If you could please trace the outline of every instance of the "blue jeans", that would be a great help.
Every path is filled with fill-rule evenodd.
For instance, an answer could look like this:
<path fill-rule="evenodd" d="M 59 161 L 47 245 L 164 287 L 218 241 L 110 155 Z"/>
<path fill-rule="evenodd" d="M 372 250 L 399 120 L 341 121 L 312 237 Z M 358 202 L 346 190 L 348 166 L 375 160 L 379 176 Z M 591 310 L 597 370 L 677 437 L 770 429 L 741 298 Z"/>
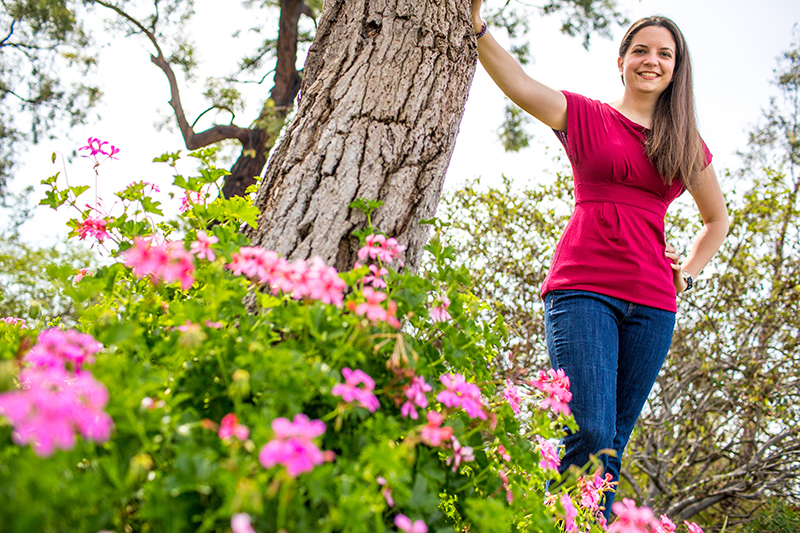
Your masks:
<path fill-rule="evenodd" d="M 574 290 L 549 291 L 545 296 L 545 332 L 549 357 L 553 369 L 563 369 L 570 380 L 570 389 L 573 395 L 569 406 L 579 427 L 579 432 L 568 434 L 563 440 L 565 451 L 560 470 L 563 474 L 571 464 L 583 468 L 593 455 L 604 449 L 614 449 L 616 457 L 605 455 L 598 457 L 615 482 L 619 480 L 622 453 L 669 350 L 675 322 L 675 313 L 629 302 L 588 291 Z M 604 497 L 605 515 L 608 519 L 615 493 L 608 492 Z"/>

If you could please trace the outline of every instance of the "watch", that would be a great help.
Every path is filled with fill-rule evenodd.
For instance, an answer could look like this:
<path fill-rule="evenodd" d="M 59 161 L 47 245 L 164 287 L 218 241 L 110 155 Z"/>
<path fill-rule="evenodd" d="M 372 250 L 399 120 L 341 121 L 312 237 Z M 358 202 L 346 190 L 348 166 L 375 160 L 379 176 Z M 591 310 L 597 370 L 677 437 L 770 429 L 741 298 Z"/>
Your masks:
<path fill-rule="evenodd" d="M 683 271 L 682 269 L 681 274 L 684 280 L 687 282 L 687 286 L 684 292 L 691 290 L 693 287 L 693 279 L 691 275 L 691 274 L 684 270 Z"/>

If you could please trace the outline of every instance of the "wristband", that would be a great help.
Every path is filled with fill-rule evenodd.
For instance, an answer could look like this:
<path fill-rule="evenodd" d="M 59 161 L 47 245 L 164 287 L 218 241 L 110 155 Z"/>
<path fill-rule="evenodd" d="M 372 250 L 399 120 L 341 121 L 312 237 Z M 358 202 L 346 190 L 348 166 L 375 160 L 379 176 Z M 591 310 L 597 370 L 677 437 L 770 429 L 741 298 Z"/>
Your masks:
<path fill-rule="evenodd" d="M 483 25 L 481 31 L 476 34 L 476 39 L 479 39 L 486 34 L 488 28 L 486 22 L 483 22 Z"/>

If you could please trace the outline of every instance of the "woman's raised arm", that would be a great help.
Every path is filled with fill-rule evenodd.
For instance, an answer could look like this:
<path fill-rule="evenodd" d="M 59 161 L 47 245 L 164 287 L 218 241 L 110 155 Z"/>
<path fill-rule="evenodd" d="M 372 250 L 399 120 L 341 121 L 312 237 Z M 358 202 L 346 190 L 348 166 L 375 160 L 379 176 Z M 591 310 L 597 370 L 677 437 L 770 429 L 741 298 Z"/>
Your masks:
<path fill-rule="evenodd" d="M 548 126 L 556 130 L 566 131 L 567 123 L 567 104 L 565 96 L 559 91 L 550 88 L 529 77 L 515 59 L 495 41 L 490 33 L 486 33 L 478 41 L 478 49 L 480 62 L 501 90 L 518 106 Z M 483 0 L 472 0 L 472 14 L 473 24 L 476 32 L 480 32 L 484 23 L 480 15 L 480 7 Z"/>

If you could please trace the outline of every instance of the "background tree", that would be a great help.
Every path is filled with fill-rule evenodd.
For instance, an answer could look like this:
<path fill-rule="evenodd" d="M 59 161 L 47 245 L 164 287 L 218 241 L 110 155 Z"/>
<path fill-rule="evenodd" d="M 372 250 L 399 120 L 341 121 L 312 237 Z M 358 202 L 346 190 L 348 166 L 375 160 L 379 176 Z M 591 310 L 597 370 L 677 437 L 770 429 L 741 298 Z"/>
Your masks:
<path fill-rule="evenodd" d="M 679 298 L 678 321 L 670 354 L 629 445 L 620 496 L 630 496 L 677 520 L 692 519 L 721 526 L 727 519 L 729 527 L 748 520 L 763 502 L 778 498 L 796 506 L 799 500 L 800 450 L 798 401 L 800 397 L 800 211 L 797 200 L 800 183 L 798 148 L 798 97 L 800 93 L 800 55 L 796 46 L 783 56 L 777 79 L 782 98 L 773 100 L 763 125 L 754 130 L 735 189 L 727 194 L 733 223 L 727 240 L 693 291 Z M 539 289 L 572 204 L 568 175 L 559 172 L 549 185 L 515 191 L 507 180 L 501 187 L 478 192 L 471 184 L 445 198 L 443 218 L 452 224 L 449 238 L 474 276 L 478 297 L 494 304 L 494 312 L 503 316 L 513 334 L 507 347 L 508 356 L 495 361 L 497 376 L 525 386 L 525 371 L 547 365 Z M 688 246 L 701 223 L 694 208 L 672 210 L 666 227 L 669 243 Z M 722 176 L 727 189 L 735 176 Z"/>
<path fill-rule="evenodd" d="M 100 89 L 84 81 L 95 65 L 95 56 L 87 50 L 90 40 L 79 20 L 81 8 L 64 0 L 1 0 L 0 5 L 0 199 L 4 198 L 6 184 L 12 165 L 20 146 L 26 143 L 35 143 L 44 137 L 51 136 L 58 126 L 72 126 L 85 120 L 88 113 L 100 96 Z"/>

